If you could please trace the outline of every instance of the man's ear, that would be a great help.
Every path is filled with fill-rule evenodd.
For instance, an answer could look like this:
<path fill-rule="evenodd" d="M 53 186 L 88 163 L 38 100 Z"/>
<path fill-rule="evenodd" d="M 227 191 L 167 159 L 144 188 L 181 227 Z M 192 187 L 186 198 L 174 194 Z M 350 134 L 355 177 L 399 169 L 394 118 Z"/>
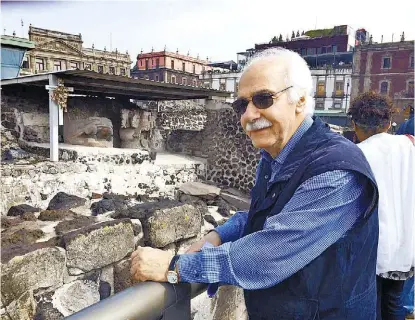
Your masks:
<path fill-rule="evenodd" d="M 305 97 L 303 95 L 299 100 L 296 105 L 296 112 L 298 113 L 302 113 L 304 110 L 306 103 Z"/>

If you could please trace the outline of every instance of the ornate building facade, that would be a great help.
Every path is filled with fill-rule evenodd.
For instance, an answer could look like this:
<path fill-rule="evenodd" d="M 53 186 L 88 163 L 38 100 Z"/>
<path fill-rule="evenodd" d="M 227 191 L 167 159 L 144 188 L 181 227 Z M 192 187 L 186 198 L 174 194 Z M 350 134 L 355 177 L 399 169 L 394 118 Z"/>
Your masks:
<path fill-rule="evenodd" d="M 130 77 L 130 66 L 132 62 L 128 53 L 121 53 L 117 51 L 98 50 L 94 48 L 84 48 L 81 34 L 77 35 L 51 30 L 36 28 L 30 25 L 29 30 L 29 40 L 35 42 L 35 49 L 27 53 L 22 66 L 21 75 L 64 70 L 72 69 L 89 70 L 101 73 L 118 75 Z"/>

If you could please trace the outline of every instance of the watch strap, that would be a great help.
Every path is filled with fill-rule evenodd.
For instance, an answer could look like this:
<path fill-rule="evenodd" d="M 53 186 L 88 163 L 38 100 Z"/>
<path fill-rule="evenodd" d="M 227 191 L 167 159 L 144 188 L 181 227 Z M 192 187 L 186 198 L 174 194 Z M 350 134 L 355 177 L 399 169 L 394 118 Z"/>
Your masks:
<path fill-rule="evenodd" d="M 177 261 L 179 260 L 180 256 L 181 255 L 175 255 L 172 259 L 169 266 L 168 271 L 175 271 Z"/>

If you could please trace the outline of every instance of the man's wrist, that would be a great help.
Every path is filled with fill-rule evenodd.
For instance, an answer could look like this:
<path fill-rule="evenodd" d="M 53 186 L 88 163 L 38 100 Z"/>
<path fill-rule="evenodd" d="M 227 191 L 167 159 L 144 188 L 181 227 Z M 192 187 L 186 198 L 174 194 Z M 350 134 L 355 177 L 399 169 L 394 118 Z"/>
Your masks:
<path fill-rule="evenodd" d="M 204 238 L 205 238 L 205 240 L 212 244 L 214 246 L 220 246 L 222 243 L 222 241 L 219 233 L 215 230 L 211 230 Z"/>

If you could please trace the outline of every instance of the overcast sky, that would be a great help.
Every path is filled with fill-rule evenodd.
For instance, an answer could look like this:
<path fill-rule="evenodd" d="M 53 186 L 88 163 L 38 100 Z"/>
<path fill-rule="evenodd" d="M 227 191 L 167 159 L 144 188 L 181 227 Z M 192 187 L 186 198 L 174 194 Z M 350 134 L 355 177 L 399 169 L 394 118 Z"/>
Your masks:
<path fill-rule="evenodd" d="M 229 60 L 236 60 L 236 53 L 253 47 L 255 43 L 267 42 L 275 35 L 291 35 L 292 30 L 307 30 L 316 28 L 330 28 L 336 25 L 348 24 L 355 29 L 363 27 L 373 35 L 375 41 L 379 41 L 384 34 L 384 42 L 391 41 L 394 33 L 394 41 L 399 41 L 400 34 L 405 30 L 406 40 L 414 40 L 413 14 L 415 10 L 415 1 L 405 0 L 396 0 L 392 2 L 376 2 L 362 0 L 326 1 L 288 0 L 290 1 L 261 0 L 143 0 L 139 1 L 57 1 L 33 2 L 1 1 L 1 33 L 11 34 L 15 29 L 17 36 L 27 37 L 29 23 L 36 27 L 77 34 L 81 32 L 85 47 L 91 47 L 93 42 L 96 49 L 110 48 L 112 34 L 112 48 L 124 52 L 128 50 L 133 61 L 142 48 L 146 53 L 152 49 L 161 51 L 166 44 L 168 50 L 174 51 L 178 48 L 180 53 L 186 54 L 190 50 L 191 56 L 209 57 L 210 61 Z M 22 29 L 21 19 L 25 25 Z"/>

